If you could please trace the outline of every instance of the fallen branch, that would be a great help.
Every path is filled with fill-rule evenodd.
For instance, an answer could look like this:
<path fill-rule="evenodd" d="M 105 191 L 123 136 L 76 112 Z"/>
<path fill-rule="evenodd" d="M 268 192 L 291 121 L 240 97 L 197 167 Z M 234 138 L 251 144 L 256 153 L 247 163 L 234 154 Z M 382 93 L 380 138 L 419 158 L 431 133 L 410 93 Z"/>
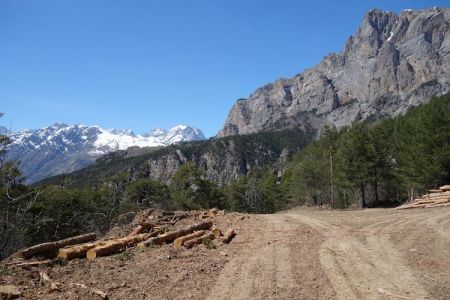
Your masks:
<path fill-rule="evenodd" d="M 52 260 L 42 260 L 44 261 L 40 261 L 24 262 L 19 262 L 9 263 L 6 265 L 10 265 L 14 267 L 27 267 L 41 265 L 48 264 L 52 262 Z"/>

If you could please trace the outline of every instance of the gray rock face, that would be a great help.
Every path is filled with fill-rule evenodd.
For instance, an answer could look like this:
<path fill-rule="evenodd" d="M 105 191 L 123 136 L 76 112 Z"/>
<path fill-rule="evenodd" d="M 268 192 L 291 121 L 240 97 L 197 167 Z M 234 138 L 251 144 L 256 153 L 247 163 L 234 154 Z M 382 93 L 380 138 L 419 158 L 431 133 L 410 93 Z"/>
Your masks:
<path fill-rule="evenodd" d="M 406 10 L 399 14 L 374 10 L 368 12 L 356 34 L 350 37 L 341 53 L 328 55 L 318 65 L 301 73 L 290 79 L 281 79 L 257 89 L 248 99 L 238 100 L 231 110 L 223 128 L 219 133 L 219 137 L 292 127 L 296 127 L 317 132 L 325 124 L 332 124 L 339 128 L 348 125 L 357 120 L 368 121 L 404 113 L 411 107 L 425 102 L 433 96 L 450 92 L 450 10 L 446 8 L 435 8 L 418 11 Z"/>

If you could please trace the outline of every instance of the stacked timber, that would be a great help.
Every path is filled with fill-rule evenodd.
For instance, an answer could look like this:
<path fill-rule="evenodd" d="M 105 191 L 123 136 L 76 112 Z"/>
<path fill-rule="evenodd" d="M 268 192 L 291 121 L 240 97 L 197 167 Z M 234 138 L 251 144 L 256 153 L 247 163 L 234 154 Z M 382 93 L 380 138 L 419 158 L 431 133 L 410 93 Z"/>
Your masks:
<path fill-rule="evenodd" d="M 450 185 L 445 185 L 437 189 L 432 189 L 428 193 L 417 199 L 411 202 L 402 205 L 396 208 L 397 209 L 425 208 L 441 207 L 450 206 Z"/>
<path fill-rule="evenodd" d="M 68 260 L 76 258 L 86 258 L 90 260 L 96 259 L 97 257 L 109 255 L 122 251 L 128 248 L 137 246 L 141 248 L 171 243 L 173 242 L 174 247 L 180 247 L 191 248 L 198 244 L 207 243 L 215 239 L 220 240 L 224 243 L 229 243 L 235 235 L 235 231 L 231 228 L 224 234 L 217 226 L 213 226 L 213 222 L 211 219 L 202 221 L 181 227 L 173 227 L 179 220 L 190 216 L 189 213 L 175 213 L 162 211 L 159 216 L 152 215 L 148 215 L 137 222 L 127 235 L 123 237 L 116 237 L 107 239 L 97 240 L 95 233 L 86 234 L 65 239 L 54 242 L 40 244 L 24 249 L 19 252 L 21 258 L 26 259 L 31 258 L 32 256 L 44 254 L 49 257 L 56 255 L 59 259 Z M 217 209 L 212 209 L 201 213 L 209 218 L 224 214 L 224 212 Z M 45 261 L 30 262 L 24 263 L 19 261 L 16 265 L 31 266 L 31 265 L 48 263 L 50 260 Z M 167 227 L 163 225 L 172 225 Z M 195 217 L 199 215 L 191 215 Z"/>
<path fill-rule="evenodd" d="M 168 243 L 172 242 L 176 239 L 186 235 L 191 234 L 199 230 L 206 230 L 212 227 L 212 221 L 206 221 L 189 226 L 187 226 L 178 230 L 169 232 L 147 239 L 139 244 L 139 247 L 143 248 L 148 247 L 154 245 L 159 245 L 164 243 Z"/>

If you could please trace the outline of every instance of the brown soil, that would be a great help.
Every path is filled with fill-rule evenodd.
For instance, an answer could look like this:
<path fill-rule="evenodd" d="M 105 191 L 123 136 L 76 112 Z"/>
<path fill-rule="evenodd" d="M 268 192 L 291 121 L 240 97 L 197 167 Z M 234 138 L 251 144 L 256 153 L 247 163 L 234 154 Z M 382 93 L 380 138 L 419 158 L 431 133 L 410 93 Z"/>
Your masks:
<path fill-rule="evenodd" d="M 24 269 L 12 267 L 0 270 L 0 284 L 13 284 L 18 286 L 25 297 L 39 299 L 100 299 L 88 291 L 95 289 L 105 291 L 111 299 L 320 299 L 448 299 L 450 294 L 450 207 L 441 208 L 402 210 L 384 209 L 371 209 L 359 211 L 339 211 L 312 209 L 297 209 L 273 215 L 252 215 L 228 214 L 214 218 L 214 222 L 224 231 L 232 225 L 238 234 L 227 246 L 216 242 L 217 249 L 207 249 L 202 244 L 190 250 L 173 249 L 171 245 L 157 246 L 144 250 L 130 249 L 120 254 L 99 258 L 92 262 L 82 259 L 73 260 L 64 265 L 43 266 Z M 53 279 L 62 283 L 60 290 L 51 292 L 45 287 L 39 286 L 39 273 L 46 270 Z M 83 283 L 87 288 L 79 286 Z"/>

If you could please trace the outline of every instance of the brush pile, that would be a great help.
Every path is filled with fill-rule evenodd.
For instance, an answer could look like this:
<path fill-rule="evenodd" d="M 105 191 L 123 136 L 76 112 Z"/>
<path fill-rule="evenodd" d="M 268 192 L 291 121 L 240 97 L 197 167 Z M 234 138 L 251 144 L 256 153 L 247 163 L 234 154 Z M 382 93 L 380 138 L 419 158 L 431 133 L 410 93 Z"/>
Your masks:
<path fill-rule="evenodd" d="M 411 202 L 402 205 L 396 208 L 397 209 L 423 208 L 443 207 L 450 206 L 450 185 L 444 185 L 438 189 L 434 189 L 430 190 L 428 194 L 426 194 L 419 198 Z"/>
<path fill-rule="evenodd" d="M 203 243 L 209 243 L 215 239 L 220 240 L 224 243 L 229 243 L 235 234 L 234 229 L 231 228 L 223 235 L 221 230 L 213 224 L 214 217 L 224 215 L 225 211 L 220 211 L 216 209 L 199 212 L 171 212 L 155 210 L 149 210 L 144 216 L 140 216 L 138 221 L 134 225 L 126 236 L 105 238 L 98 241 L 94 233 L 73 237 L 67 239 L 35 245 L 20 251 L 14 256 L 24 259 L 28 259 L 34 256 L 44 256 L 48 258 L 52 258 L 57 257 L 63 260 L 70 260 L 76 258 L 86 258 L 89 260 L 93 260 L 101 256 L 105 256 L 122 251 L 128 248 L 133 247 L 145 248 L 172 243 L 174 247 L 184 247 L 188 249 Z M 181 219 L 183 224 L 177 224 Z"/>

